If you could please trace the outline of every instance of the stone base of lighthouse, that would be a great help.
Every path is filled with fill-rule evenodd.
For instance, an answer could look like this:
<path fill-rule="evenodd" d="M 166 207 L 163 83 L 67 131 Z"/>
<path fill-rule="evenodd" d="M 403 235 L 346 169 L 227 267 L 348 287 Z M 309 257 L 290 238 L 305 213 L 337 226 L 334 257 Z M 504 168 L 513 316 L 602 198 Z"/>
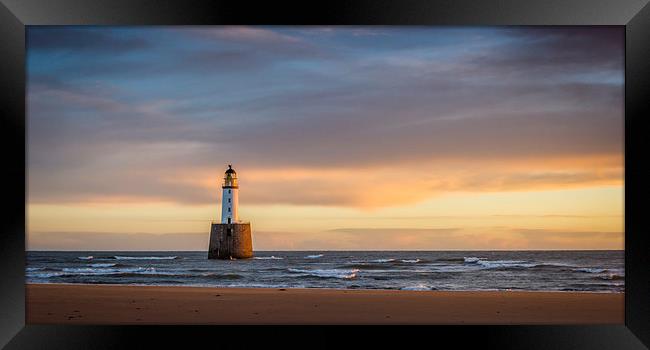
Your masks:
<path fill-rule="evenodd" d="M 250 223 L 242 223 L 222 224 L 212 223 L 211 228 L 208 255 L 208 259 L 228 259 L 232 258 L 241 259 L 249 258 L 253 257 L 251 227 Z"/>

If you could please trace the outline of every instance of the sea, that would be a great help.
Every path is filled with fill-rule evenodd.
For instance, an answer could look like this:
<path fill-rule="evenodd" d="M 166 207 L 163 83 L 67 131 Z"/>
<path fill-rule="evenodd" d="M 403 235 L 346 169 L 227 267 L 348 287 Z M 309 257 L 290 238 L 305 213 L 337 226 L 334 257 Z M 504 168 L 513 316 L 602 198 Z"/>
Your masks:
<path fill-rule="evenodd" d="M 469 291 L 486 290 L 549 291 L 624 292 L 624 251 L 255 251 L 255 258 L 238 260 L 207 260 L 207 252 L 160 251 L 134 252 L 119 251 L 85 252 L 27 251 L 26 278 L 27 283 L 106 284 L 277 288 L 313 288 Z"/>

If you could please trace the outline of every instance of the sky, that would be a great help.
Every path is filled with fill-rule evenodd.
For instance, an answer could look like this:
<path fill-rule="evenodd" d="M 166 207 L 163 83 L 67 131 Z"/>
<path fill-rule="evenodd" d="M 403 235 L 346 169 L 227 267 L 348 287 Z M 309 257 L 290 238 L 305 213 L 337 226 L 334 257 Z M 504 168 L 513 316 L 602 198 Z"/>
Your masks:
<path fill-rule="evenodd" d="M 27 250 L 207 250 L 210 222 L 220 220 L 221 181 L 229 163 L 240 176 L 240 219 L 252 222 L 254 250 L 507 250 L 530 249 L 624 249 L 623 130 L 624 43 L 622 27 L 285 27 L 205 26 L 151 27 L 27 26 Z"/>

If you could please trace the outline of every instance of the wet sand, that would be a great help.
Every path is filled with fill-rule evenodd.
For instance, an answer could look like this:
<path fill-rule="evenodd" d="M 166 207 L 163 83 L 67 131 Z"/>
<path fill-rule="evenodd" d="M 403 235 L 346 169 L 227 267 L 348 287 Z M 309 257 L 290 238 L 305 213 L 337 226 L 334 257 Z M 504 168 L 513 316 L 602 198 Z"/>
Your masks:
<path fill-rule="evenodd" d="M 624 324 L 624 293 L 482 291 L 478 292 L 364 290 L 231 288 L 152 286 L 44 284 L 26 284 L 26 316 L 28 324 Z"/>

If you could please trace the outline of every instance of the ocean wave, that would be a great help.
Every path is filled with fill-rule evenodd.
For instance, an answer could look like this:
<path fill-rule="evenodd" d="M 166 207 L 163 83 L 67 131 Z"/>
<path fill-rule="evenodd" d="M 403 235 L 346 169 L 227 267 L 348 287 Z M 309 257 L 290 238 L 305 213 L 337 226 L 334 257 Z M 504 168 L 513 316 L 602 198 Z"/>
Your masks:
<path fill-rule="evenodd" d="M 365 261 L 354 261 L 351 263 L 356 264 L 378 263 L 400 263 L 398 262 L 405 263 L 417 263 L 425 261 L 423 260 L 418 258 L 414 259 L 402 259 L 398 260 L 394 258 L 380 258 L 382 259 L 377 259 Z"/>
<path fill-rule="evenodd" d="M 97 263 L 93 264 L 89 264 L 90 267 L 114 267 L 118 264 L 114 263 Z"/>
<path fill-rule="evenodd" d="M 572 268 L 576 266 L 574 265 L 559 263 L 539 263 L 535 265 L 534 268 L 562 268 L 563 271 L 567 271 L 567 268 Z"/>
<path fill-rule="evenodd" d="M 91 260 L 95 257 L 91 256 L 86 256 L 84 257 L 78 257 L 78 259 L 83 260 Z"/>
<path fill-rule="evenodd" d="M 624 287 L 624 283 L 587 283 L 583 284 L 572 284 L 568 285 L 568 288 L 571 288 L 575 290 L 594 291 L 601 290 L 609 290 L 613 287 Z"/>
<path fill-rule="evenodd" d="M 145 271 L 141 272 L 127 272 L 115 274 L 111 275 L 114 277 L 127 277 L 148 278 L 146 279 L 155 278 L 161 278 L 165 277 L 172 278 L 204 278 L 218 280 L 234 280 L 243 278 L 244 276 L 238 274 L 232 273 L 221 274 L 215 273 L 191 274 L 174 272 L 156 271 Z M 176 283 L 184 281 L 176 279 L 178 280 L 174 280 Z"/>
<path fill-rule="evenodd" d="M 322 254 L 316 254 L 314 255 L 308 255 L 304 257 L 307 259 L 315 259 L 325 256 Z"/>
<path fill-rule="evenodd" d="M 433 288 L 424 284 L 416 284 L 418 285 L 406 286 L 399 289 L 402 290 L 421 291 L 426 290 L 432 290 Z"/>
<path fill-rule="evenodd" d="M 436 261 L 447 262 L 465 262 L 465 259 L 467 258 L 437 258 Z"/>
<path fill-rule="evenodd" d="M 307 286 L 301 284 L 297 285 L 279 284 L 272 284 L 252 283 L 234 283 L 226 285 L 222 287 L 235 288 L 290 288 L 307 288 Z M 210 287 L 214 287 L 214 285 L 209 285 Z"/>
<path fill-rule="evenodd" d="M 112 258 L 119 260 L 171 260 L 178 259 L 178 256 L 115 256 Z"/>
<path fill-rule="evenodd" d="M 483 269 L 514 269 L 531 268 L 540 266 L 540 264 L 525 261 L 521 260 L 487 260 L 483 258 L 473 257 L 465 257 L 464 260 L 465 263 L 478 265 Z"/>
<path fill-rule="evenodd" d="M 144 268 L 146 267 L 135 267 L 133 268 L 67 268 L 62 269 L 62 274 L 54 277 L 62 276 L 60 277 L 89 276 L 127 276 L 130 274 L 149 275 L 172 276 L 198 276 L 196 275 L 190 275 L 185 272 L 167 271 L 159 271 L 152 267 Z"/>
<path fill-rule="evenodd" d="M 121 273 L 132 273 L 142 275 L 170 276 L 191 277 L 197 277 L 193 274 L 188 274 L 187 271 L 170 271 L 158 270 L 152 267 L 145 268 L 139 267 L 141 268 L 130 268 L 117 270 Z"/>
<path fill-rule="evenodd" d="M 264 256 L 262 257 L 253 257 L 253 259 L 260 260 L 278 260 L 285 259 L 281 257 L 269 256 Z"/>
<path fill-rule="evenodd" d="M 536 263 L 527 261 L 515 260 L 502 260 L 496 261 L 480 260 L 475 263 L 484 268 L 502 268 L 507 269 L 511 268 L 518 269 L 525 268 L 544 269 L 542 268 L 559 269 L 562 271 L 568 271 L 590 273 L 599 273 L 608 272 L 608 269 L 596 268 L 575 268 L 575 265 L 560 263 Z"/>
<path fill-rule="evenodd" d="M 403 259 L 399 261 L 402 261 L 400 262 L 407 263 L 417 263 L 421 261 L 420 259 Z"/>
<path fill-rule="evenodd" d="M 486 269 L 510 269 L 515 268 L 513 269 L 530 268 L 538 265 L 534 263 L 529 263 L 524 261 L 514 260 L 503 260 L 491 261 L 481 260 L 476 263 Z"/>
<path fill-rule="evenodd" d="M 240 279 L 244 278 L 244 276 L 234 273 L 219 274 L 213 273 L 209 273 L 207 274 L 203 274 L 200 276 L 204 277 L 208 277 L 211 279 L 224 279 L 229 280 Z"/>
<path fill-rule="evenodd" d="M 436 266 L 431 266 L 432 272 L 452 273 L 461 272 L 465 272 L 472 271 L 472 268 L 467 266 L 461 265 L 440 265 Z M 474 266 L 479 268 L 479 265 Z"/>
<path fill-rule="evenodd" d="M 29 267 L 31 268 L 27 268 L 26 271 L 29 275 L 29 273 L 37 272 L 50 271 L 50 272 L 55 271 L 61 271 L 61 269 L 60 268 L 46 267 Z"/>
<path fill-rule="evenodd" d="M 57 271 L 59 272 L 43 272 L 35 274 L 29 274 L 29 277 L 37 279 L 46 279 L 54 277 L 58 277 L 64 275 L 65 273 L 61 271 Z"/>
<path fill-rule="evenodd" d="M 594 277 L 594 279 L 607 280 L 624 280 L 625 278 L 625 276 L 624 275 L 614 274 L 607 274 L 605 275 Z"/>
<path fill-rule="evenodd" d="M 175 277 L 179 278 L 184 277 L 190 278 L 203 277 L 213 279 L 236 279 L 243 278 L 243 276 L 235 273 L 223 273 L 205 272 L 198 274 L 187 273 L 189 271 L 171 271 L 157 270 L 151 267 L 148 268 L 140 267 L 134 268 L 126 268 L 122 269 L 106 268 L 97 269 L 91 268 L 65 268 L 60 271 L 47 273 L 39 273 L 31 274 L 30 277 L 41 279 L 46 278 L 61 277 L 65 278 L 70 277 L 99 276 L 122 277 L 146 277 L 150 278 L 159 277 Z"/>
<path fill-rule="evenodd" d="M 573 269 L 574 272 L 593 273 L 603 273 L 608 271 L 607 269 L 599 268 L 576 268 L 578 269 Z"/>
<path fill-rule="evenodd" d="M 346 270 L 338 269 L 321 269 L 307 270 L 303 269 L 289 268 L 288 271 L 304 275 L 325 278 L 351 279 L 356 278 L 359 269 Z"/>
<path fill-rule="evenodd" d="M 155 271 L 155 269 L 151 268 L 138 267 L 121 269 L 99 268 L 83 267 L 85 268 L 63 268 L 61 271 L 67 275 L 111 275 L 130 272 L 138 272 Z"/>
<path fill-rule="evenodd" d="M 135 277 L 150 278 L 173 277 L 191 277 L 194 275 L 180 274 L 160 273 L 153 271 L 146 272 L 119 272 L 108 274 L 112 277 Z M 87 276 L 84 274 L 79 274 L 82 276 Z M 74 276 L 79 276 L 78 274 Z"/>
<path fill-rule="evenodd" d="M 392 258 L 378 258 L 380 259 L 366 260 L 354 260 L 350 262 L 349 263 L 349 264 L 362 266 L 370 266 L 374 265 L 383 264 L 382 268 L 385 268 L 387 263 L 395 262 L 396 259 Z"/>
<path fill-rule="evenodd" d="M 201 272 L 201 273 L 205 272 L 209 272 L 213 271 L 212 269 L 196 268 L 190 268 L 192 269 L 188 269 L 185 271 L 192 272 Z"/>
<path fill-rule="evenodd" d="M 26 270 L 28 272 L 36 271 L 40 271 L 45 269 L 45 267 L 27 267 Z"/>
<path fill-rule="evenodd" d="M 350 264 L 340 265 L 340 268 L 347 269 L 354 269 L 375 270 L 383 270 L 389 268 L 391 268 L 391 265 L 389 265 L 382 263 L 373 263 L 375 264 L 367 263 L 352 263 Z"/>

